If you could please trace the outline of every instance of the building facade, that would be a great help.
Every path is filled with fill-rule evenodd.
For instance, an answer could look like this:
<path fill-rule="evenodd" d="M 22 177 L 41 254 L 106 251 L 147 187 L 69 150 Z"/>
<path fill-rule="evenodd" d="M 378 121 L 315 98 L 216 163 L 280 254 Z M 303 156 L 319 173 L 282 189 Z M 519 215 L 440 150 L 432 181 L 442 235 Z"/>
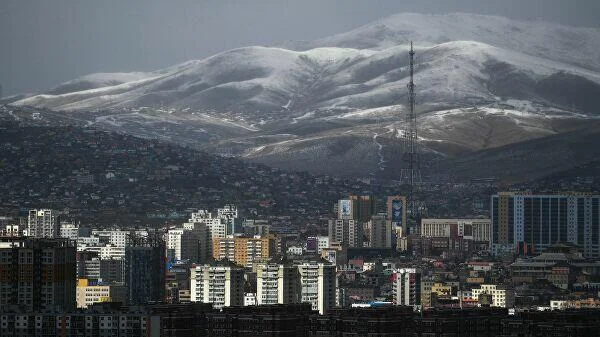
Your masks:
<path fill-rule="evenodd" d="M 164 300 L 165 294 L 165 273 L 166 255 L 165 257 L 166 246 L 161 234 L 157 232 L 155 233 L 150 233 L 148 237 L 131 236 L 129 240 L 129 244 L 126 248 L 125 253 L 125 281 L 129 294 L 128 299 L 130 304 L 143 304 L 151 302 L 156 302 Z"/>
<path fill-rule="evenodd" d="M 423 245 L 428 247 L 424 250 L 438 253 L 441 251 L 454 254 L 463 253 L 467 253 L 484 250 L 489 250 L 491 234 L 491 223 L 490 219 L 485 219 L 476 218 L 472 219 L 421 219 L 421 236 Z"/>
<path fill-rule="evenodd" d="M 216 260 L 222 260 L 226 259 L 234 262 L 238 265 L 250 268 L 257 262 L 264 262 L 276 255 L 277 251 L 277 240 L 274 234 L 262 237 L 258 236 L 248 237 L 231 237 L 213 239 L 213 258 Z"/>
<path fill-rule="evenodd" d="M 392 222 L 387 220 L 387 217 L 385 213 L 381 214 L 373 215 L 369 221 L 365 224 L 365 228 L 364 232 L 368 240 L 368 247 L 373 248 L 392 248 Z"/>
<path fill-rule="evenodd" d="M 20 237 L 22 238 L 0 238 L 0 308 L 11 305 L 16 305 L 31 311 L 50 309 L 71 310 L 75 308 L 76 286 L 76 250 L 74 241 L 63 239 L 53 239 Z"/>
<path fill-rule="evenodd" d="M 166 243 L 168 252 L 167 255 L 170 259 L 181 260 L 188 260 L 194 263 L 207 263 L 212 254 L 212 247 L 211 234 L 209 228 L 203 223 L 187 223 L 181 228 L 171 228 L 167 231 L 166 238 Z"/>
<path fill-rule="evenodd" d="M 127 298 L 128 294 L 125 286 L 121 284 L 107 284 L 99 283 L 95 280 L 90 279 L 80 278 L 77 285 L 76 294 L 77 308 L 86 308 L 94 303 L 109 302 L 114 302 L 127 303 Z"/>
<path fill-rule="evenodd" d="M 191 224 L 198 223 L 202 223 L 206 225 L 210 232 L 211 238 L 213 241 L 218 238 L 226 238 L 228 230 L 227 229 L 228 222 L 226 218 L 215 216 L 211 213 L 205 210 L 199 210 L 198 212 L 192 213 L 190 218 L 184 226 Z"/>
<path fill-rule="evenodd" d="M 398 228 L 405 228 L 402 232 L 406 233 L 407 224 L 406 201 L 406 196 L 389 196 L 386 203 L 387 217 L 392 223 L 394 229 Z"/>
<path fill-rule="evenodd" d="M 419 269 L 411 268 L 402 268 L 394 271 L 394 277 L 393 275 L 395 290 L 395 301 L 397 305 L 414 306 L 421 306 L 421 272 Z"/>
<path fill-rule="evenodd" d="M 493 196 L 491 202 L 492 250 L 493 254 L 500 254 L 504 252 L 539 253 L 556 243 L 569 243 L 579 245 L 584 248 L 584 256 L 590 258 L 600 258 L 600 196 L 585 194 L 562 194 L 558 195 L 504 192 Z"/>
<path fill-rule="evenodd" d="M 490 295 L 492 300 L 490 306 L 494 307 L 511 308 L 514 306 L 514 299 L 515 295 L 513 290 L 506 287 L 492 284 L 483 284 L 478 288 L 474 288 L 471 290 L 472 292 L 473 299 L 478 300 L 480 299 L 480 295 L 485 294 Z"/>
<path fill-rule="evenodd" d="M 336 271 L 335 265 L 312 262 L 305 262 L 297 266 L 300 276 L 301 291 L 300 301 L 303 303 L 310 303 L 313 310 L 317 310 L 320 314 L 324 314 L 331 308 L 335 307 L 336 303 L 337 284 Z"/>
<path fill-rule="evenodd" d="M 376 197 L 369 195 L 365 195 L 361 196 L 351 195 L 350 200 L 354 203 L 352 208 L 353 212 L 353 218 L 358 220 L 364 223 L 370 220 L 372 216 L 376 214 Z"/>
<path fill-rule="evenodd" d="M 287 263 L 266 263 L 259 264 L 256 271 L 257 275 L 257 305 L 278 304 L 283 304 L 300 303 L 300 275 L 297 267 Z"/>
<path fill-rule="evenodd" d="M 190 300 L 193 302 L 212 303 L 214 308 L 219 309 L 231 306 L 242 306 L 244 303 L 244 271 L 241 267 L 226 265 L 198 265 L 191 268 L 190 285 Z"/>
<path fill-rule="evenodd" d="M 328 227 L 330 244 L 334 242 L 344 244 L 349 247 L 358 248 L 363 248 L 363 225 L 360 221 L 353 219 L 335 219 L 333 220 L 329 220 Z"/>
<path fill-rule="evenodd" d="M 90 232 L 88 228 L 82 227 L 78 224 L 70 222 L 61 221 L 59 227 L 59 237 L 77 241 L 80 236 L 89 236 Z"/>
<path fill-rule="evenodd" d="M 28 224 L 26 232 L 26 236 L 29 236 L 37 238 L 54 238 L 59 236 L 58 219 L 58 212 L 54 210 L 48 209 L 35 209 L 29 211 L 28 216 Z"/>

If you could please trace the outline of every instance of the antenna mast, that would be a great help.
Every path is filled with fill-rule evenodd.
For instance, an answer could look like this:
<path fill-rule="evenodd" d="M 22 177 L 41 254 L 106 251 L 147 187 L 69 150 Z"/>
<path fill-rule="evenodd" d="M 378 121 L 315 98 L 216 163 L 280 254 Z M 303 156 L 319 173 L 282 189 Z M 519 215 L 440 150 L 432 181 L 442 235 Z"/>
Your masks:
<path fill-rule="evenodd" d="M 404 158 L 405 166 L 401 171 L 402 181 L 409 185 L 408 202 L 408 210 L 413 217 L 417 216 L 421 207 L 415 200 L 414 195 L 415 189 L 415 185 L 421 183 L 421 176 L 418 151 L 418 140 L 417 123 L 415 111 L 414 56 L 413 44 L 411 40 L 409 55 L 409 67 L 410 79 L 407 85 L 408 91 L 408 111 L 406 115 L 406 119 L 407 129 L 404 134 L 405 140 Z"/>

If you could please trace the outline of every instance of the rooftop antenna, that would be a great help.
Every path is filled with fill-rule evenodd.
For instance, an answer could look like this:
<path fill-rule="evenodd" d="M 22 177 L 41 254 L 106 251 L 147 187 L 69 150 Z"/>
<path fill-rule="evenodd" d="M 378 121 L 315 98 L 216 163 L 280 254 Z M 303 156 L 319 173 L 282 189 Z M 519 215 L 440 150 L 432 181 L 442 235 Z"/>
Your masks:
<path fill-rule="evenodd" d="M 415 53 L 413 49 L 413 44 L 411 40 L 409 55 L 409 67 L 410 79 L 407 85 L 408 91 L 408 111 L 406 115 L 406 121 L 407 129 L 405 133 L 404 163 L 404 167 L 401 171 L 401 180 L 409 185 L 408 201 L 408 211 L 414 219 L 419 216 L 421 205 L 414 199 L 415 185 L 421 183 L 421 176 L 418 149 L 418 140 L 417 123 L 415 111 L 414 57 Z"/>

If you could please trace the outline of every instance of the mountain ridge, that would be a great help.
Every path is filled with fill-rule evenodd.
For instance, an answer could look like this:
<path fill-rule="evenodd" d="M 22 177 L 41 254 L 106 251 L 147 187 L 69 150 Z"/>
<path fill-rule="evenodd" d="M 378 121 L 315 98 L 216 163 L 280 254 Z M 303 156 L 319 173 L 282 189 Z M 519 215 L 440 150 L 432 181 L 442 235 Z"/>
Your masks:
<path fill-rule="evenodd" d="M 283 168 L 313 169 L 322 174 L 347 169 L 358 175 L 393 175 L 390 157 L 401 157 L 408 81 L 408 41 L 414 38 L 417 55 L 415 73 L 420 134 L 425 156 L 437 160 L 561 134 L 570 130 L 588 130 L 597 126 L 600 113 L 596 103 L 600 93 L 600 30 L 571 27 L 543 22 L 522 22 L 499 17 L 465 14 L 430 15 L 397 14 L 340 34 L 288 47 L 244 47 L 223 52 L 201 60 L 193 60 L 149 73 L 88 75 L 60 85 L 52 91 L 18 100 L 12 104 L 58 111 L 64 120 L 82 120 L 91 126 L 150 138 L 157 137 L 230 156 L 237 156 Z M 357 166 L 349 170 L 347 162 L 354 162 Z"/>

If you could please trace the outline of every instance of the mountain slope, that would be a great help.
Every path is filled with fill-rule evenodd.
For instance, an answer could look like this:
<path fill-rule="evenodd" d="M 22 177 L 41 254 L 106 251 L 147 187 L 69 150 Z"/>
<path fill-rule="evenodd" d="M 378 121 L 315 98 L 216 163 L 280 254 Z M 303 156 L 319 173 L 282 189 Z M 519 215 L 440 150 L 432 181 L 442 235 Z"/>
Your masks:
<path fill-rule="evenodd" d="M 476 41 L 511 50 L 518 51 L 531 55 L 578 66 L 596 71 L 600 70 L 600 30 L 595 28 L 586 28 L 572 27 L 541 21 L 526 22 L 508 19 L 504 17 L 461 13 L 455 13 L 443 15 L 430 15 L 410 13 L 400 13 L 376 21 L 348 32 L 310 42 L 298 43 L 288 43 L 289 47 L 300 49 L 310 49 L 323 46 L 381 50 L 417 40 L 419 45 L 434 45 L 451 41 L 464 40 Z"/>
<path fill-rule="evenodd" d="M 184 221 L 191 211 L 199 209 L 213 209 L 227 203 L 235 203 L 243 216 L 291 216 L 289 227 L 312 221 L 318 223 L 319 217 L 330 214 L 330 205 L 342 196 L 367 190 L 369 186 L 359 181 L 343 181 L 311 176 L 305 173 L 289 173 L 259 165 L 253 165 L 234 159 L 227 159 L 167 143 L 79 127 L 58 127 L 22 126 L 1 120 L 4 115 L 1 111 L 0 116 L 0 211 L 2 215 L 19 216 L 24 209 L 49 207 L 64 212 L 64 216 L 90 223 L 111 225 L 122 224 L 145 226 L 152 224 L 164 225 L 165 221 Z"/>
<path fill-rule="evenodd" d="M 244 111 L 282 112 L 279 117 L 287 117 L 287 111 L 303 112 L 318 109 L 336 107 L 359 109 L 389 106 L 405 101 L 407 74 L 407 46 L 399 46 L 381 51 L 329 48 L 297 52 L 274 48 L 251 47 L 233 50 L 201 61 L 192 61 L 131 81 L 114 85 L 60 94 L 46 94 L 30 97 L 13 104 L 64 110 L 98 109 L 112 107 L 135 107 L 144 106 Z M 555 91 L 569 93 L 568 88 L 579 88 L 572 93 L 576 107 L 592 113 L 598 112 L 589 102 L 600 93 L 600 73 L 471 41 L 454 41 L 427 48 L 417 48 L 420 59 L 415 80 L 419 85 L 419 99 L 428 105 L 451 104 L 458 105 L 497 101 L 502 98 L 532 99 L 544 102 L 551 106 L 562 106 L 570 102 L 569 97 L 556 98 Z M 57 87 L 54 92 L 62 92 L 82 81 Z"/>
<path fill-rule="evenodd" d="M 25 98 L 12 103 L 20 107 L 30 106 L 55 111 L 38 114 L 37 118 L 55 118 L 149 138 L 157 138 L 208 150 L 228 156 L 236 156 L 280 167 L 324 173 L 395 176 L 395 168 L 402 166 L 403 135 L 408 76 L 408 40 L 415 40 L 417 97 L 419 129 L 425 160 L 437 160 L 579 130 L 590 130 L 599 126 L 600 110 L 596 101 L 600 94 L 600 30 L 576 28 L 540 22 L 527 23 L 503 18 L 466 14 L 432 15 L 398 14 L 342 34 L 310 42 L 288 44 L 283 48 L 249 47 L 230 50 L 202 60 L 194 60 L 150 73 L 114 74 L 95 74 L 66 83 L 46 93 Z"/>

